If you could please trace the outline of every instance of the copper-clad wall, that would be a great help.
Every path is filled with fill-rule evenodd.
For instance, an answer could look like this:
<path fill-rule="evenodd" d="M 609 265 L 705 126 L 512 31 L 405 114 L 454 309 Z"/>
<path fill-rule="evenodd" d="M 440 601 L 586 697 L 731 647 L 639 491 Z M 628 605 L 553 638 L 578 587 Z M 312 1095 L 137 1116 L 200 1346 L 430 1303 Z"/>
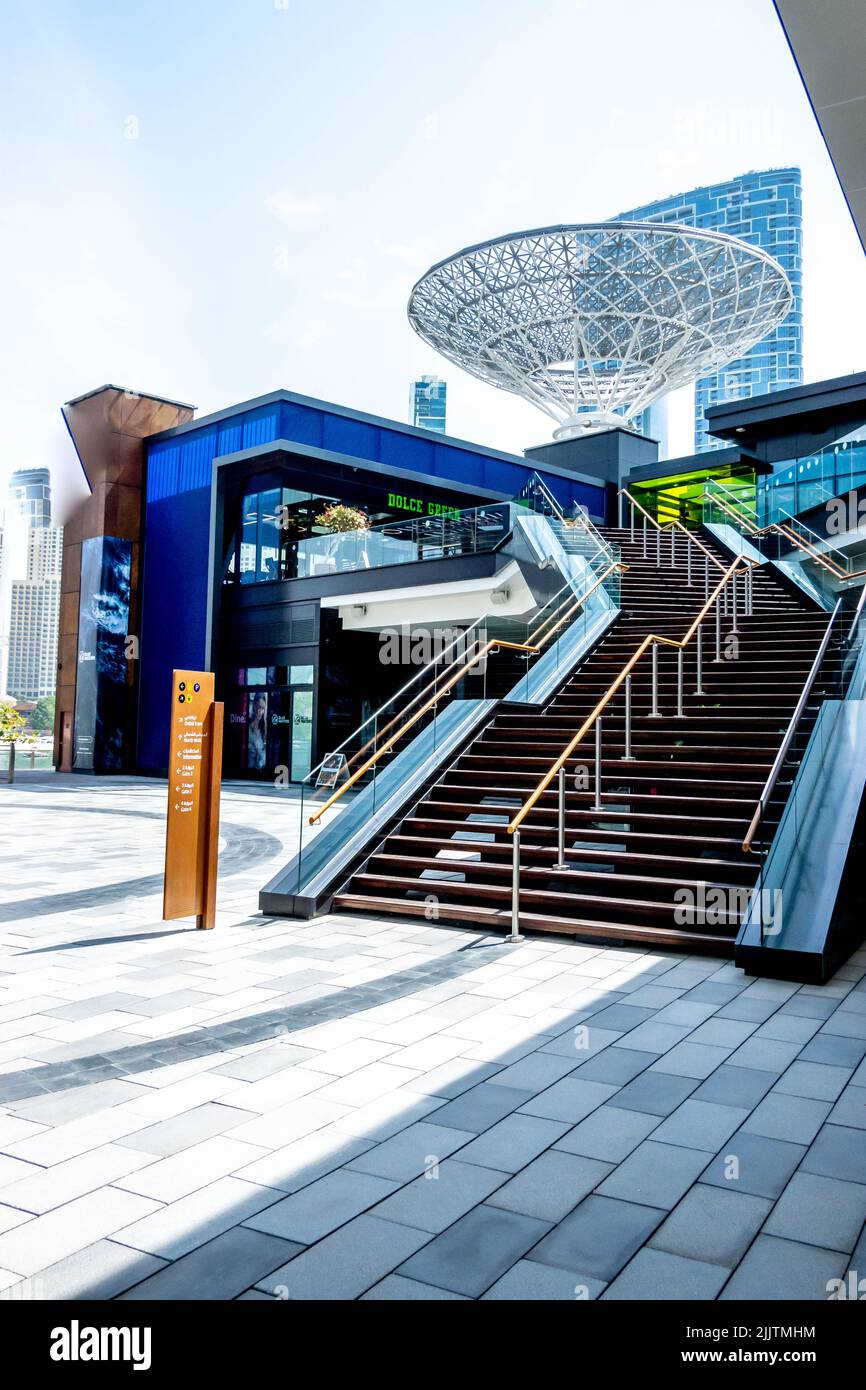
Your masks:
<path fill-rule="evenodd" d="M 92 493 L 65 524 L 62 572 L 55 726 L 55 764 L 71 767 L 71 730 L 74 717 L 77 675 L 82 541 L 101 536 L 113 536 L 132 542 L 132 561 L 129 634 L 139 633 L 140 589 L 140 547 L 144 469 L 143 438 L 192 420 L 194 408 L 107 386 L 63 407 L 63 414 Z M 127 676 L 132 696 L 137 678 L 137 661 L 129 662 Z M 125 746 L 131 750 L 131 730 Z"/>

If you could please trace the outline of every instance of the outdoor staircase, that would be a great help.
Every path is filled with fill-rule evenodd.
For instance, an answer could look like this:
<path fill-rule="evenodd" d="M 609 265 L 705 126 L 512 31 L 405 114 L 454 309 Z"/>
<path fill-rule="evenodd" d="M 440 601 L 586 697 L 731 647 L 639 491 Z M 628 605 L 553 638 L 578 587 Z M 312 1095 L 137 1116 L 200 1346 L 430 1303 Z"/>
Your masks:
<path fill-rule="evenodd" d="M 563 933 L 589 940 L 732 953 L 745 891 L 755 885 L 760 862 L 742 849 L 743 838 L 826 629 L 828 616 L 784 588 L 764 567 L 753 575 L 753 616 L 739 618 L 738 658 L 714 663 L 715 618 L 711 612 L 703 625 L 703 696 L 696 695 L 696 643 L 685 649 L 684 718 L 676 718 L 677 652 L 662 646 L 659 650 L 659 718 L 651 717 L 651 653 L 641 659 L 632 674 L 632 761 L 625 761 L 624 695 L 621 688 L 603 714 L 600 812 L 594 810 L 595 734 L 591 730 L 566 766 L 566 868 L 557 868 L 558 795 L 555 779 L 521 825 L 521 929 Z M 334 898 L 334 910 L 408 916 L 499 931 L 511 931 L 512 838 L 506 831 L 510 822 L 648 632 L 681 640 L 705 601 L 704 563 L 694 561 L 689 587 L 684 536 L 672 565 L 668 533 L 660 566 L 653 536 L 646 552 L 641 534 L 612 528 L 602 534 L 620 548 L 624 563 L 620 618 L 540 713 L 505 706 L 384 840 Z M 689 889 L 699 907 L 717 887 L 726 890 L 723 910 L 683 922 L 680 890 Z M 727 567 L 731 558 L 702 536 L 702 541 Z M 715 587 L 723 571 L 710 564 L 710 587 Z M 732 622 L 723 618 L 723 648 Z M 827 669 L 839 658 L 831 648 Z"/>

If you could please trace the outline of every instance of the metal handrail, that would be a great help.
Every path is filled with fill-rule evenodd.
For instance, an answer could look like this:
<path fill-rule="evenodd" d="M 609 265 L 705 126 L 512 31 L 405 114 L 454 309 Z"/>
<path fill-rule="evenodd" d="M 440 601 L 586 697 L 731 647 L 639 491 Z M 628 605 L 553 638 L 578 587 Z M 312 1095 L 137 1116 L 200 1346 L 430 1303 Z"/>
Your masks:
<path fill-rule="evenodd" d="M 728 568 L 681 640 L 650 633 L 645 637 L 581 727 L 538 784 L 534 791 L 508 825 L 508 833 L 513 834 L 517 831 L 528 813 L 534 806 L 587 733 L 597 721 L 609 702 L 648 648 L 657 644 L 676 648 L 682 653 L 700 627 L 703 620 L 726 586 L 742 565 L 752 569 L 755 563 L 738 555 Z M 600 769 L 596 766 L 596 800 L 598 805 L 600 781 Z M 654 654 L 654 678 L 657 670 Z M 681 671 L 680 667 L 680 693 L 681 697 Z"/>
<path fill-rule="evenodd" d="M 433 674 L 427 684 L 414 694 L 407 704 L 380 729 L 376 729 L 371 737 L 347 760 L 346 769 L 351 768 L 383 736 L 411 711 L 418 702 L 424 699 L 429 691 L 437 687 L 453 668 L 465 659 L 465 653 L 461 653 L 440 670 Z M 539 626 L 529 634 L 529 641 L 534 642 L 549 623 L 553 622 L 565 607 L 571 602 L 571 607 L 558 625 L 559 627 L 579 605 L 582 600 L 574 601 L 574 586 L 569 580 L 553 596 L 549 603 L 555 602 L 565 590 L 569 591 L 567 595 Z M 459 637 L 431 664 L 435 666 L 444 654 L 460 643 Z M 489 614 L 476 621 L 466 632 L 487 621 Z M 402 692 L 398 692 L 388 704 L 395 704 Z M 431 669 L 428 665 L 420 671 L 418 676 Z M 375 713 L 370 719 L 377 718 Z"/>
<path fill-rule="evenodd" d="M 381 711 L 377 710 L 370 715 L 334 749 L 329 752 L 302 780 L 302 783 L 307 781 L 320 771 L 327 759 L 338 753 L 359 734 L 369 724 L 376 720 Z M 464 643 L 469 633 L 486 621 L 488 615 L 483 615 L 458 634 L 452 642 L 440 652 L 437 660 L 440 660 L 458 645 Z M 387 703 L 396 702 L 413 685 L 425 675 L 428 667 L 421 667 L 409 679 L 390 699 Z"/>
<path fill-rule="evenodd" d="M 490 651 L 502 648 L 519 651 L 536 652 L 542 649 L 550 639 L 567 621 L 572 612 L 581 607 L 615 570 L 623 572 L 629 567 L 620 561 L 614 561 L 572 605 L 543 638 L 538 643 L 517 643 L 499 638 L 490 639 L 418 710 L 368 759 L 335 791 L 315 814 L 309 817 L 309 824 L 315 824 L 325 812 L 399 740 L 429 709 L 433 708 L 473 665 L 477 664 Z"/>
<path fill-rule="evenodd" d="M 613 549 L 590 520 L 584 509 L 579 507 L 577 517 L 572 521 L 587 531 L 596 548 L 597 552 L 609 559 L 613 556 Z M 571 529 L 572 519 L 566 518 L 560 507 L 559 503 L 542 478 L 536 472 L 535 477 L 537 485 L 560 522 L 567 529 Z"/>
<path fill-rule="evenodd" d="M 685 525 L 677 519 L 663 526 L 638 502 L 626 488 L 619 489 L 619 495 L 625 496 L 634 507 L 644 515 L 659 532 L 676 529 L 682 531 L 691 543 L 698 547 L 707 559 L 713 563 L 720 569 L 724 569 L 723 563 L 705 546 L 694 535 Z"/>
<path fill-rule="evenodd" d="M 758 526 L 752 519 L 741 516 L 730 504 L 711 493 L 703 492 L 703 499 L 718 507 L 741 524 L 751 528 L 749 533 L 753 538 L 775 532 L 802 551 L 817 564 L 830 572 L 835 578 L 845 582 L 866 576 L 866 569 L 847 572 L 839 565 L 822 554 L 814 547 L 782 523 L 773 522 L 763 527 Z M 797 520 L 790 517 L 791 522 Z"/>
<path fill-rule="evenodd" d="M 842 606 L 842 599 L 838 598 L 835 606 L 784 737 L 759 798 L 757 806 L 742 844 L 743 852 L 750 852 L 755 835 L 763 818 L 765 808 L 774 789 L 803 713 L 813 688 L 828 647 L 833 628 Z"/>

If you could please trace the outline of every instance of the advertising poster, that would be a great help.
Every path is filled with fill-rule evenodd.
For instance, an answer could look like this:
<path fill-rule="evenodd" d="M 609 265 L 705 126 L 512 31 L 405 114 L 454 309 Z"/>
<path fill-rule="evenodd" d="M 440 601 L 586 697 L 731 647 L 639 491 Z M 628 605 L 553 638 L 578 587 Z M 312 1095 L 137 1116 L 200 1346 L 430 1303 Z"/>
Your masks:
<path fill-rule="evenodd" d="M 78 647 L 78 668 L 74 728 L 74 768 L 102 772 L 120 771 L 123 767 L 123 736 L 128 700 L 126 645 L 128 629 L 132 543 L 127 540 L 107 536 L 85 540 L 82 544 Z"/>

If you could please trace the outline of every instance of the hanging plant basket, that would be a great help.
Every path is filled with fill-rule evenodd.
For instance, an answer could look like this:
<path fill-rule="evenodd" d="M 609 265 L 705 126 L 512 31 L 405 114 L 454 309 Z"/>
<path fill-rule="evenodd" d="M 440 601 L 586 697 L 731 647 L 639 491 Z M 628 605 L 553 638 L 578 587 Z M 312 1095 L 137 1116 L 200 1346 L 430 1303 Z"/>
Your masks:
<path fill-rule="evenodd" d="M 335 504 L 328 507 L 321 513 L 315 517 L 316 525 L 323 527 L 332 532 L 345 532 L 369 529 L 369 520 L 365 513 L 359 509 L 341 504 Z"/>

